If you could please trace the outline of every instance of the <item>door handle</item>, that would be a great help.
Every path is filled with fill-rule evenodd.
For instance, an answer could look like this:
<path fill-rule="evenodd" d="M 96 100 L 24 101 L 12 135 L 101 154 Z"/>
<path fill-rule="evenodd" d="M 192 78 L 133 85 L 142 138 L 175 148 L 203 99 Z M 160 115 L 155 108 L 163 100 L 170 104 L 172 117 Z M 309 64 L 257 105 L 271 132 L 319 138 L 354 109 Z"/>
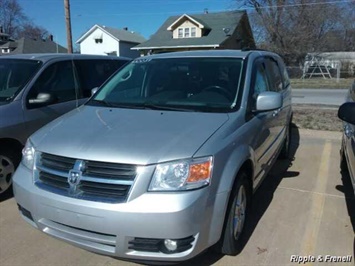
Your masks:
<path fill-rule="evenodd" d="M 278 116 L 279 112 L 280 114 L 280 109 L 273 111 L 272 116 L 274 117 Z"/>

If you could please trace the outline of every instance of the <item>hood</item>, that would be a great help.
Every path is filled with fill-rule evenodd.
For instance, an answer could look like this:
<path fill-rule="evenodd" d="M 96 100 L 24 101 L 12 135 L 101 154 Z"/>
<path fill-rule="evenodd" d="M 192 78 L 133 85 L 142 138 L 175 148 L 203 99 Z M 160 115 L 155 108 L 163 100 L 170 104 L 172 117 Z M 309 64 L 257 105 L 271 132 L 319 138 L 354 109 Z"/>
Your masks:
<path fill-rule="evenodd" d="M 228 113 L 207 113 L 128 109 L 114 109 L 103 107 L 83 106 L 55 120 L 35 133 L 31 138 L 36 150 L 61 156 L 98 161 L 144 165 L 192 157 L 205 141 L 228 120 Z"/>

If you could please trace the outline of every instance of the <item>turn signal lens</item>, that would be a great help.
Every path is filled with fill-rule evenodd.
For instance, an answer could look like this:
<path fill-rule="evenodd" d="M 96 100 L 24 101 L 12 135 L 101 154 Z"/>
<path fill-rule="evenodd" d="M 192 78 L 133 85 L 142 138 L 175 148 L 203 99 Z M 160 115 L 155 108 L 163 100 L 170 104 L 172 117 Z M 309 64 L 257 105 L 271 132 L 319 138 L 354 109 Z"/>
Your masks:
<path fill-rule="evenodd" d="M 204 162 L 190 165 L 189 174 L 187 181 L 188 183 L 192 183 L 206 180 L 210 179 L 211 176 L 212 162 L 211 160 Z"/>

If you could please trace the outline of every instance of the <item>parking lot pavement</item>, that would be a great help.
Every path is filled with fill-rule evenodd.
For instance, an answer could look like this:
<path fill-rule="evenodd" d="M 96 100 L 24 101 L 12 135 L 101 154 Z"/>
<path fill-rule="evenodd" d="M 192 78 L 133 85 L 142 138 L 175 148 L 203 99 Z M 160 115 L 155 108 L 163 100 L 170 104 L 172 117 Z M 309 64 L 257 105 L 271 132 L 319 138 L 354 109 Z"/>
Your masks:
<path fill-rule="evenodd" d="M 253 206 L 246 232 L 241 253 L 234 257 L 216 255 L 210 251 L 182 265 L 298 265 L 296 256 L 306 256 L 312 260 L 313 256 L 316 261 L 307 265 L 354 265 L 354 257 L 355 203 L 352 197 L 352 190 L 349 178 L 346 174 L 340 173 L 339 164 L 339 152 L 341 141 L 341 133 L 331 132 L 310 131 L 294 129 L 293 134 L 292 147 L 294 159 L 289 161 L 284 160 L 277 163 L 263 184 L 254 195 Z M 91 253 L 52 238 L 34 229 L 23 221 L 18 213 L 15 200 L 11 198 L 0 203 L 0 265 L 59 265 L 103 265 L 107 266 L 116 265 L 136 265 Z M 340 263 L 330 262 L 317 262 L 318 258 L 329 259 L 325 256 L 351 256 L 351 262 Z"/>

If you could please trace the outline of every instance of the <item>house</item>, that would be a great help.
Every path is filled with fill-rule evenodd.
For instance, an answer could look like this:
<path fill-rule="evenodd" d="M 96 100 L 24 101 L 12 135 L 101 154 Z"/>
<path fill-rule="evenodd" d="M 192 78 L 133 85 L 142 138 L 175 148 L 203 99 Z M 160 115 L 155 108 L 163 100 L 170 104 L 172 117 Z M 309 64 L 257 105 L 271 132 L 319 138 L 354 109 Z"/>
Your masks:
<path fill-rule="evenodd" d="M 94 25 L 93 27 L 79 38 L 76 43 L 80 45 L 80 52 L 83 54 L 110 55 L 124 56 L 125 57 L 135 58 L 139 56 L 139 52 L 130 49 L 131 48 L 147 40 L 138 33 L 128 30 L 128 28 L 119 29 L 103 26 L 98 25 Z"/>
<path fill-rule="evenodd" d="M 4 33 L 1 26 L 0 27 L 0 45 L 2 45 L 6 43 L 11 40 L 9 34 Z"/>
<path fill-rule="evenodd" d="M 168 18 L 158 30 L 149 40 L 134 47 L 131 49 L 139 51 L 141 55 L 174 51 L 198 50 L 205 49 L 230 49 L 255 48 L 255 44 L 247 13 L 244 11 L 231 11 L 226 12 L 195 14 L 192 15 L 184 14 L 180 16 L 172 16 Z"/>
<path fill-rule="evenodd" d="M 67 53 L 67 49 L 58 44 L 53 41 L 53 36 L 49 36 L 49 39 L 39 39 L 21 38 L 15 41 L 11 40 L 1 45 L 0 46 L 0 55 L 19 54 L 45 53 Z"/>

